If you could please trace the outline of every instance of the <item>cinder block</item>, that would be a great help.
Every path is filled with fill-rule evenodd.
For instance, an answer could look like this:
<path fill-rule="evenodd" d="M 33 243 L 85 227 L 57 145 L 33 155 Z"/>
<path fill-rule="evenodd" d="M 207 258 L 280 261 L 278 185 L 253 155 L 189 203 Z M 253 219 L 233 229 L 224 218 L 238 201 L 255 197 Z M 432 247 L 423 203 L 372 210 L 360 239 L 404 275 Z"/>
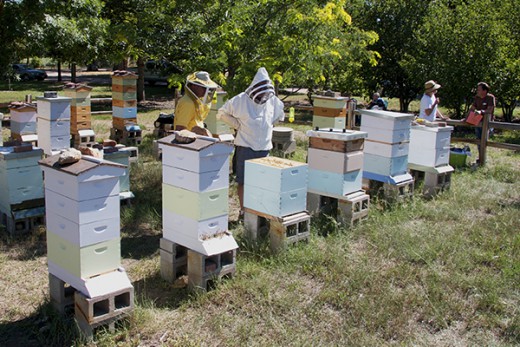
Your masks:
<path fill-rule="evenodd" d="M 383 183 L 383 189 L 385 200 L 390 203 L 393 202 L 401 202 L 413 196 L 414 188 L 414 179 L 402 182 L 395 184 Z"/>
<path fill-rule="evenodd" d="M 366 218 L 368 215 L 370 204 L 370 196 L 362 191 L 361 192 L 348 195 L 345 200 L 338 200 L 338 221 L 342 224 L 346 226 L 352 226 L 362 220 Z"/>
<path fill-rule="evenodd" d="M 187 248 L 177 244 L 164 238 L 161 238 L 160 243 L 160 265 L 161 277 L 165 280 L 171 283 L 181 276 L 183 275 L 187 275 Z"/>
<path fill-rule="evenodd" d="M 284 250 L 289 245 L 301 241 L 307 241 L 310 237 L 310 215 L 306 212 L 301 212 L 299 213 L 270 221 L 270 228 L 269 232 L 270 238 L 270 247 L 273 252 L 278 252 Z"/>
<path fill-rule="evenodd" d="M 259 234 L 263 232 L 267 235 L 268 227 L 268 222 L 266 218 L 260 216 L 249 211 L 244 211 L 244 221 L 245 235 L 248 240 L 253 241 L 257 241 Z"/>
<path fill-rule="evenodd" d="M 58 312 L 65 314 L 69 309 L 72 310 L 74 306 L 74 294 L 76 290 L 72 287 L 68 285 L 62 280 L 52 274 L 49 273 L 49 292 L 51 303 Z"/>
<path fill-rule="evenodd" d="M 217 281 L 225 277 L 231 277 L 235 274 L 236 268 L 236 249 L 212 256 L 206 256 L 191 250 L 188 250 L 188 287 L 191 291 L 196 290 L 207 291 L 215 281 Z"/>
<path fill-rule="evenodd" d="M 134 310 L 134 287 L 129 287 L 104 295 L 92 298 L 89 298 L 77 290 L 74 294 L 75 312 L 76 321 L 82 321 L 87 323 L 93 328 L 97 326 L 105 324 L 108 321 L 115 318 L 119 319 L 122 318 Z"/>

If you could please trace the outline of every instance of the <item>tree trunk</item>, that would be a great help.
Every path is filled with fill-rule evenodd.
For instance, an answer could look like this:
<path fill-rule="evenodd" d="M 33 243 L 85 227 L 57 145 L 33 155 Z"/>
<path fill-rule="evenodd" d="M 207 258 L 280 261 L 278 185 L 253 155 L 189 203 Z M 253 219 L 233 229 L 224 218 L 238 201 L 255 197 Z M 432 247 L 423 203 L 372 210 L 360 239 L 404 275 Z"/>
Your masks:
<path fill-rule="evenodd" d="M 137 100 L 138 102 L 146 100 L 145 99 L 144 78 L 144 70 L 145 64 L 144 60 L 140 55 L 137 60 L 138 75 L 137 84 Z"/>
<path fill-rule="evenodd" d="M 57 81 L 60 82 L 62 81 L 62 75 L 61 66 L 61 62 L 59 59 L 57 62 L 57 66 L 58 74 Z"/>
<path fill-rule="evenodd" d="M 71 82 L 76 83 L 77 81 L 76 67 L 77 67 L 76 63 L 72 63 L 71 66 Z"/>
<path fill-rule="evenodd" d="M 508 104 L 505 100 L 501 99 L 500 102 L 501 102 L 504 120 L 506 122 L 512 122 L 513 117 L 513 113 L 516 105 L 516 100 L 513 100 L 509 103 Z"/>

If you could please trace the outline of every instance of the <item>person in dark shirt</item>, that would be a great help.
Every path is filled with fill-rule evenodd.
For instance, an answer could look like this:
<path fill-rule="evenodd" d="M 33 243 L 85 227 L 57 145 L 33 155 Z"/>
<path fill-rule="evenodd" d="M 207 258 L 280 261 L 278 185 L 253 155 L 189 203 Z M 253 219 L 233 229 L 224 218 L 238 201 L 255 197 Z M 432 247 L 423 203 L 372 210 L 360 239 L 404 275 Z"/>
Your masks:
<path fill-rule="evenodd" d="M 368 104 L 367 109 L 374 109 L 387 110 L 387 107 L 384 101 L 380 96 L 380 94 L 376 92 L 377 93 L 374 93 L 372 97 L 372 101 Z"/>

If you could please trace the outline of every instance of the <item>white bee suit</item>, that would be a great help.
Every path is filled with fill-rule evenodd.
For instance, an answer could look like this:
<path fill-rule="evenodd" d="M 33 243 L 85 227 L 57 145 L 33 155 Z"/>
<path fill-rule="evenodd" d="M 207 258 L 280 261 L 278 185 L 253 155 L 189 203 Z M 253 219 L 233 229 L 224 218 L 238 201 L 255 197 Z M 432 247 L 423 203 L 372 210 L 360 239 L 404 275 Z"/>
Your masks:
<path fill-rule="evenodd" d="M 225 122 L 238 131 L 234 142 L 236 146 L 248 147 L 256 151 L 267 150 L 272 149 L 272 136 L 273 126 L 276 122 L 284 119 L 283 103 L 278 97 L 274 96 L 274 89 L 268 75 L 267 71 L 262 67 L 257 72 L 251 84 L 246 91 L 239 94 L 227 101 L 218 111 L 217 118 Z M 255 102 L 251 97 L 260 96 L 264 94 L 268 96 L 267 100 L 260 98 L 262 103 Z M 267 91 L 259 91 L 259 87 L 254 87 L 261 84 L 261 89 L 267 89 Z"/>

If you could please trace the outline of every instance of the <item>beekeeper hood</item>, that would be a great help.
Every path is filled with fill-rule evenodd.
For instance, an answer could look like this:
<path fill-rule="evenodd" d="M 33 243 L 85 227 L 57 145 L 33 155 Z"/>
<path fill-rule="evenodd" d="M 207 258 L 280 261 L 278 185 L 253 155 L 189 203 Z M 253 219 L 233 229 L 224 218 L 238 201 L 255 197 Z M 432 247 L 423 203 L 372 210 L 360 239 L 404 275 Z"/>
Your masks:
<path fill-rule="evenodd" d="M 194 95 L 200 99 L 203 104 L 209 104 L 212 100 L 218 86 L 216 83 L 211 80 L 208 72 L 204 71 L 198 71 L 188 75 L 186 82 L 186 88 Z"/>
<path fill-rule="evenodd" d="M 270 98 L 274 95 L 274 87 L 265 68 L 261 66 L 258 70 L 250 86 L 246 89 L 245 93 L 257 104 L 263 104 Z"/>

